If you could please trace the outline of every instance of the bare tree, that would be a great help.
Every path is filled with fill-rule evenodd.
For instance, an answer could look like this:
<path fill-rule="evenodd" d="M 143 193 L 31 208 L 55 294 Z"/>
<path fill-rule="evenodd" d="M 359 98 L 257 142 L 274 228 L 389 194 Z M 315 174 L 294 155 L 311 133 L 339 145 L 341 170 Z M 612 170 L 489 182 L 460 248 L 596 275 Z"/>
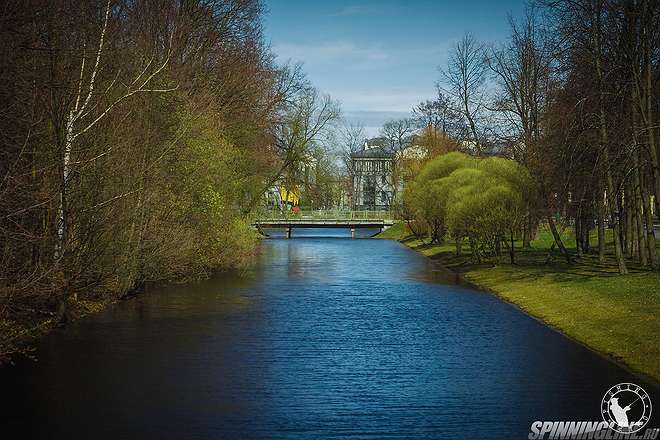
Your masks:
<path fill-rule="evenodd" d="M 402 119 L 386 121 L 380 131 L 381 136 L 387 140 L 389 150 L 392 152 L 396 152 L 401 151 L 411 144 L 413 137 L 413 135 L 417 129 L 414 119 L 410 118 L 404 118 Z"/>
<path fill-rule="evenodd" d="M 340 126 L 336 141 L 340 146 L 340 150 L 339 152 L 341 160 L 348 175 L 352 178 L 354 174 L 352 155 L 362 149 L 365 142 L 366 136 L 364 126 L 359 123 L 349 123 L 345 121 Z"/>
<path fill-rule="evenodd" d="M 443 136 L 452 135 L 457 127 L 457 115 L 448 97 L 442 91 L 438 86 L 437 89 L 437 95 L 434 99 L 422 101 L 412 109 L 413 118 L 419 128 L 426 129 L 430 129 L 434 133 L 439 133 Z"/>
<path fill-rule="evenodd" d="M 557 247 L 570 262 L 570 257 L 562 241 L 553 217 L 557 209 L 554 205 L 554 197 L 547 192 L 548 178 L 545 174 L 544 164 L 540 162 L 539 149 L 541 148 L 542 126 L 550 91 L 551 78 L 552 48 L 551 42 L 545 34 L 545 29 L 539 21 L 536 9 L 532 6 L 527 10 L 523 23 L 518 23 L 510 17 L 511 36 L 508 41 L 499 48 L 492 48 L 489 52 L 488 65 L 497 79 L 498 89 L 493 108 L 501 115 L 503 139 L 510 149 L 513 158 L 531 169 L 541 183 L 542 200 L 546 204 L 544 216 L 547 220 Z M 531 236 L 537 221 L 532 205 L 528 205 L 527 226 L 524 236 L 524 246 L 529 248 Z"/>
<path fill-rule="evenodd" d="M 488 58 L 488 65 L 497 78 L 499 87 L 494 107 L 502 116 L 506 129 L 505 139 L 512 149 L 512 154 L 515 159 L 527 166 L 534 166 L 534 153 L 541 137 L 541 126 L 546 104 L 550 90 L 552 53 L 542 27 L 538 22 L 536 11 L 529 8 L 522 24 L 510 18 L 511 37 L 501 48 L 491 48 Z"/>
<path fill-rule="evenodd" d="M 311 155 L 313 147 L 319 145 L 330 133 L 332 126 L 340 117 L 340 105 L 328 95 L 322 95 L 307 83 L 304 83 L 300 86 L 295 88 L 296 93 L 287 103 L 279 120 L 273 126 L 272 137 L 279 164 L 277 171 L 271 176 L 266 185 L 266 189 L 271 187 L 275 182 L 288 176 L 290 181 L 296 181 L 295 176 Z"/>
<path fill-rule="evenodd" d="M 485 136 L 485 129 L 481 125 L 485 110 L 487 66 L 485 59 L 484 47 L 473 35 L 468 33 L 455 45 L 450 55 L 447 67 L 441 70 L 441 80 L 438 86 L 454 101 L 455 109 L 465 122 L 468 129 L 468 140 L 473 144 L 476 154 L 480 155 L 484 152 Z"/>

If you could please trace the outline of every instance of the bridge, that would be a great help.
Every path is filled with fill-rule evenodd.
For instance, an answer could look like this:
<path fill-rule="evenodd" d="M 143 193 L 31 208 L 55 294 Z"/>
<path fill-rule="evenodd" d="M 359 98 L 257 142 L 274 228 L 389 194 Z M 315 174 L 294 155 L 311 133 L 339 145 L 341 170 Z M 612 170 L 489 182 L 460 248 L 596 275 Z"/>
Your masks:
<path fill-rule="evenodd" d="M 286 230 L 286 238 L 291 238 L 293 229 L 298 228 L 345 228 L 351 230 L 351 235 L 354 239 L 356 229 L 377 229 L 381 232 L 394 224 L 391 213 L 387 212 L 372 212 L 368 211 L 356 212 L 328 211 L 314 211 L 312 212 L 302 212 L 280 217 L 258 219 L 254 221 L 253 225 L 258 231 L 264 235 L 263 229 L 275 228 Z"/>

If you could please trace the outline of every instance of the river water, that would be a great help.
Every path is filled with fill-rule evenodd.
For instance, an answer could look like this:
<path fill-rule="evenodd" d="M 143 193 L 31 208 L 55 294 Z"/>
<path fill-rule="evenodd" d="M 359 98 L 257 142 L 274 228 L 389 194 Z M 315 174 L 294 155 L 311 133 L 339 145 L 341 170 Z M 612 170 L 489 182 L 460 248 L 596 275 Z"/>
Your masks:
<path fill-rule="evenodd" d="M 222 275 L 201 283 L 160 287 L 50 335 L 38 344 L 38 362 L 24 361 L 0 371 L 4 410 L 1 414 L 3 438 L 136 439 L 304 438 L 356 437 L 370 438 L 525 439 L 534 420 L 601 420 L 599 410 L 604 392 L 615 383 L 632 381 L 645 387 L 653 399 L 660 396 L 657 389 L 487 293 L 454 283 L 454 279 L 427 259 L 393 241 L 310 237 L 263 240 L 257 267 L 243 274 Z M 20 430 L 20 437 L 3 436 L 13 430 Z"/>

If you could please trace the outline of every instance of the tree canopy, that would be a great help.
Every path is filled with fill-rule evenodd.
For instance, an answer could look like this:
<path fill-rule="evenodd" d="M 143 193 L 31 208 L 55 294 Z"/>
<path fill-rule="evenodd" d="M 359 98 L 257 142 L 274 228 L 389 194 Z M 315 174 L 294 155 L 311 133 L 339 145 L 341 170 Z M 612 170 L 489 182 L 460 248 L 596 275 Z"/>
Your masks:
<path fill-rule="evenodd" d="M 435 157 L 422 170 L 418 176 L 406 189 L 404 194 L 406 207 L 412 212 L 412 218 L 417 228 L 422 227 L 430 236 L 433 241 L 442 241 L 448 236 L 460 243 L 465 238 L 470 242 L 473 255 L 479 261 L 484 252 L 499 255 L 501 244 L 510 240 L 521 233 L 529 202 L 533 196 L 534 185 L 528 170 L 514 161 L 498 157 L 478 158 L 457 152 L 453 152 Z M 515 256 L 511 253 L 512 262 Z"/>

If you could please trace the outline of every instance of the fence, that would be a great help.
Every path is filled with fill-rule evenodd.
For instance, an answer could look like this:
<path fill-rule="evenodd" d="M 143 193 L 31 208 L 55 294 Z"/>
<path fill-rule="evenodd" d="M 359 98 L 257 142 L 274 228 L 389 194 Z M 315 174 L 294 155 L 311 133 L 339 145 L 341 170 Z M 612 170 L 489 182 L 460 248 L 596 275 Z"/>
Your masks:
<path fill-rule="evenodd" d="M 266 211 L 261 213 L 260 218 L 275 219 L 301 219 L 324 220 L 394 220 L 396 215 L 391 211 L 357 211 L 335 210 L 308 210 L 304 211 Z"/>

